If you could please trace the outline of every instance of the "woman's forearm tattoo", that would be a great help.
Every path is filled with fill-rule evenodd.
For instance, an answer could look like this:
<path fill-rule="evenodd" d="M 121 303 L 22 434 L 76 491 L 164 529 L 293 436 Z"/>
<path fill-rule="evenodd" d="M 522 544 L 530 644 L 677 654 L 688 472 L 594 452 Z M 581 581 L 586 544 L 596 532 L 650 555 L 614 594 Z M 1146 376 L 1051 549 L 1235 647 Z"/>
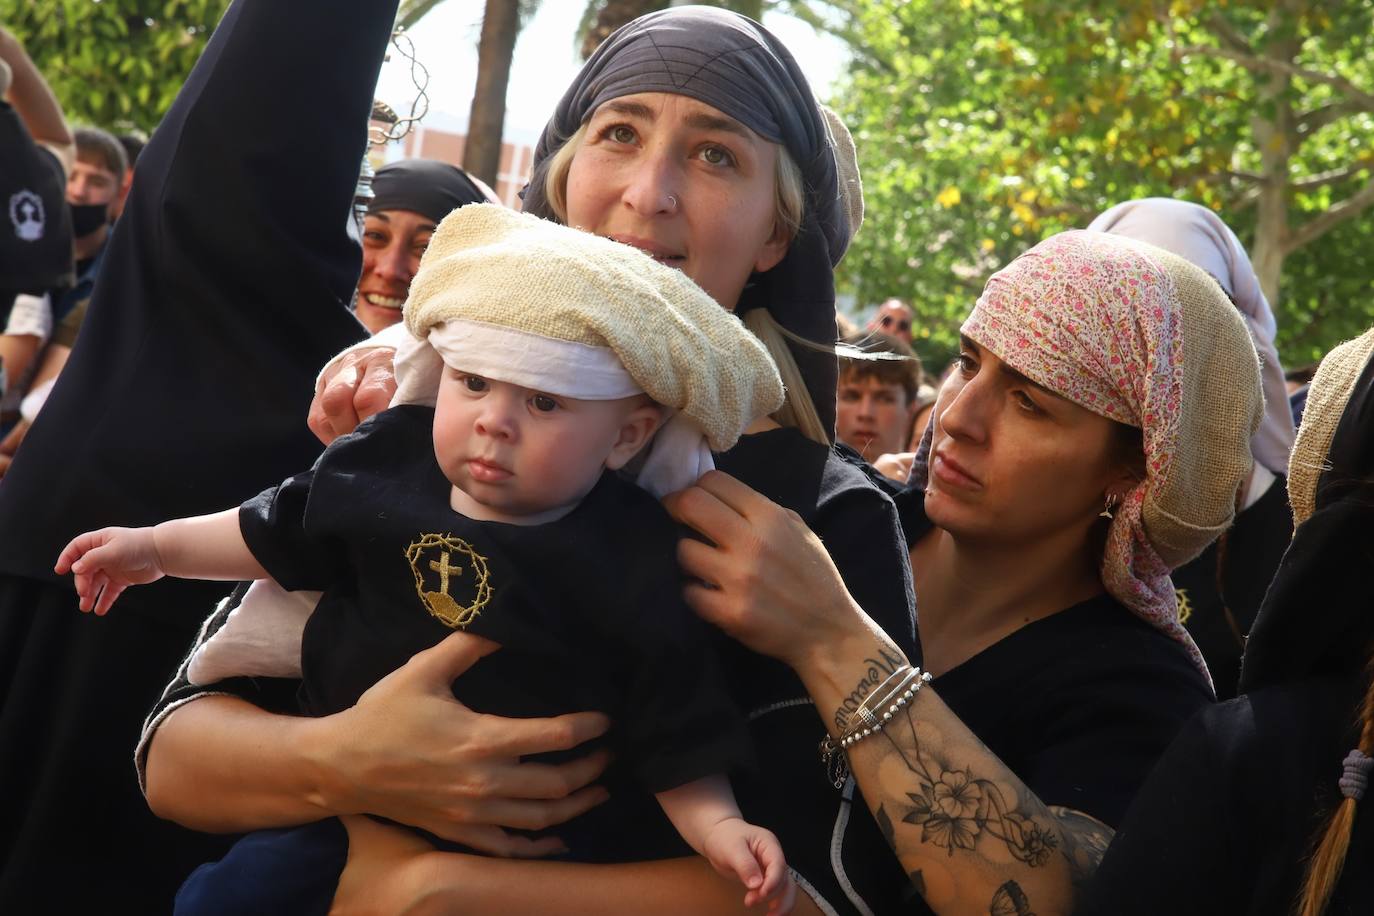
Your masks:
<path fill-rule="evenodd" d="M 902 707 L 881 732 L 914 779 L 914 791 L 903 792 L 909 804 L 892 810 L 880 805 L 876 821 L 887 840 L 895 849 L 894 819 L 921 828 L 920 841 L 944 850 L 952 858 L 960 850 L 972 851 L 985 837 L 1003 844 L 1015 859 L 1033 868 L 1044 866 L 1060 846 L 1060 838 L 1052 826 L 1037 821 L 1019 809 L 1014 795 L 1009 799 L 997 784 L 975 772 L 973 766 L 953 767 L 922 746 L 910 704 Z M 861 702 L 870 681 L 876 684 L 887 675 L 882 664 L 870 658 L 869 667 L 855 692 Z M 836 721 L 847 721 L 854 695 L 850 694 L 835 711 Z"/>
<path fill-rule="evenodd" d="M 973 850 L 981 838 L 989 837 L 1004 844 L 1015 859 L 1032 867 L 1044 866 L 1059 846 L 1059 839 L 1054 830 L 1035 821 L 1018 810 L 1014 798 L 1010 801 L 993 781 L 976 775 L 972 767 L 950 768 L 922 748 L 909 705 L 902 708 L 882 732 L 915 779 L 915 791 L 904 792 L 910 804 L 901 813 L 901 822 L 921 827 L 921 841 L 945 850 L 951 858 L 959 850 Z M 878 819 L 879 825 L 891 840 L 892 816 L 883 808 Z"/>

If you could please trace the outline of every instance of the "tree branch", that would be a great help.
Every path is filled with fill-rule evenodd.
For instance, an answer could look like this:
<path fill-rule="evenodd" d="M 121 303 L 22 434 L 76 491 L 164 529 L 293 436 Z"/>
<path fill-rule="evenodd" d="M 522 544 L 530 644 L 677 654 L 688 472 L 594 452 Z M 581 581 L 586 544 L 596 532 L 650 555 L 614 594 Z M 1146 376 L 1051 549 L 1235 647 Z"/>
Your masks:
<path fill-rule="evenodd" d="M 1256 56 L 1246 37 L 1228 20 L 1219 12 L 1215 12 L 1208 18 L 1207 26 L 1222 44 L 1229 46 L 1232 50 L 1249 56 Z"/>
<path fill-rule="evenodd" d="M 1284 239 L 1283 248 L 1285 255 L 1290 254 L 1317 239 L 1341 223 L 1354 217 L 1374 204 L 1374 179 L 1371 179 L 1360 191 L 1327 209 L 1324 213 L 1308 222 Z"/>
<path fill-rule="evenodd" d="M 1296 126 L 1298 134 L 1305 137 L 1315 132 L 1321 128 L 1346 116 L 1366 110 L 1365 106 L 1356 101 L 1349 100 L 1328 104 L 1299 115 L 1296 119 Z"/>
<path fill-rule="evenodd" d="M 1342 168 L 1319 173 L 1291 182 L 1290 186 L 1293 190 L 1304 191 L 1310 190 L 1330 184 L 1336 183 L 1350 177 L 1360 171 L 1369 168 L 1369 163 Z"/>
<path fill-rule="evenodd" d="M 1358 105 L 1359 110 L 1374 112 L 1374 95 L 1359 88 L 1346 78 L 1339 75 L 1319 72 L 1281 60 L 1256 56 L 1224 48 L 1201 46 L 1189 46 L 1179 49 L 1176 53 L 1181 56 L 1204 56 L 1219 57 L 1235 61 L 1251 71 L 1283 74 L 1297 77 L 1309 82 L 1329 85 L 1345 94 L 1351 103 Z"/>

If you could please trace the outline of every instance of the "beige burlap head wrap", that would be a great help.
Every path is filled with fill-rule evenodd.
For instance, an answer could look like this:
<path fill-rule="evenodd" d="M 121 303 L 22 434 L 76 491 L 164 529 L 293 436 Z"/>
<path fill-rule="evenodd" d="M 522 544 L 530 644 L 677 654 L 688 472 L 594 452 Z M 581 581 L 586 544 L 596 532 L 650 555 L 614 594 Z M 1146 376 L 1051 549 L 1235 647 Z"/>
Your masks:
<path fill-rule="evenodd" d="M 1329 463 L 1327 458 L 1335 432 L 1351 396 L 1354 385 L 1374 352 L 1374 328 L 1359 337 L 1344 343 L 1331 350 L 1322 361 L 1309 387 L 1308 399 L 1289 463 L 1288 491 L 1296 528 L 1314 513 L 1318 481 Z"/>
<path fill-rule="evenodd" d="M 780 407 L 784 391 L 775 365 L 760 342 L 685 275 L 628 246 L 498 206 L 477 204 L 453 212 L 436 229 L 412 285 L 403 315 L 415 343 L 398 351 L 396 403 L 434 404 L 443 365 L 555 395 L 586 399 L 614 399 L 642 392 L 676 413 L 656 437 L 638 482 L 657 494 L 686 486 L 711 466 L 708 447 L 720 452 L 732 446 L 749 422 Z"/>
<path fill-rule="evenodd" d="M 1122 501 L 1111 522 L 1102 567 L 1103 584 L 1122 604 L 1184 644 L 1203 672 L 1206 664 L 1179 620 L 1170 571 L 1194 557 L 1232 522 L 1238 489 L 1252 468 L 1249 439 L 1261 420 L 1263 407 L 1256 354 L 1243 320 L 1212 277 L 1184 259 L 1152 246 L 1112 235 L 1071 230 L 1043 241 L 992 277 L 963 328 L 962 332 L 1030 379 L 1101 416 L 1142 429 L 1147 475 Z"/>

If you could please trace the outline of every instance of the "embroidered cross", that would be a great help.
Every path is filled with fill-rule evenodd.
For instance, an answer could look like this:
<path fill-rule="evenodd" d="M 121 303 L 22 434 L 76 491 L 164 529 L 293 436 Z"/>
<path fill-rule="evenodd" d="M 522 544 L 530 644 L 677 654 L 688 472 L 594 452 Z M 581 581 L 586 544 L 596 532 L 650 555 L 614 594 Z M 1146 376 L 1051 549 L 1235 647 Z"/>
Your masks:
<path fill-rule="evenodd" d="M 442 551 L 440 562 L 430 561 L 429 569 L 440 573 L 440 593 L 448 594 L 450 573 L 462 575 L 462 566 L 450 566 L 449 561 L 450 555 L 449 551 Z"/>
<path fill-rule="evenodd" d="M 405 556 L 413 576 L 417 595 L 429 613 L 451 629 L 464 628 L 476 618 L 490 602 L 493 590 L 486 558 L 476 552 L 471 544 L 450 534 L 429 533 L 421 535 L 406 548 Z M 461 604 L 448 593 L 453 576 L 463 576 L 465 567 L 472 570 L 471 584 L 472 602 L 467 605 Z M 439 590 L 433 592 L 427 588 L 425 575 L 429 572 L 439 573 Z M 426 560 L 437 554 L 439 560 Z"/>

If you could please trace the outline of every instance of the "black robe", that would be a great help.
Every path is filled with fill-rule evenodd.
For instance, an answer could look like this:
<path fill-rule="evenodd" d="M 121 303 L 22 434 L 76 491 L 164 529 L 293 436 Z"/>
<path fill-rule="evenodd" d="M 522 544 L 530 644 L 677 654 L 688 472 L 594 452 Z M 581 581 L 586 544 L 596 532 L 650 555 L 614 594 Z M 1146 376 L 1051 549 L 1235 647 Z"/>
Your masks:
<path fill-rule="evenodd" d="M 58 552 L 77 533 L 110 524 L 141 525 L 229 506 L 312 461 L 320 448 L 303 423 L 319 365 L 365 333 L 346 308 L 358 275 L 361 253 L 345 234 L 376 77 L 397 4 L 356 0 L 237 0 L 216 29 L 209 46 L 141 158 L 124 215 L 116 227 L 82 332 L 62 376 L 0 488 L 0 841 L 0 912 L 168 911 L 172 891 L 192 864 L 220 844 L 157 820 L 145 807 L 130 762 L 140 724 L 223 585 L 167 580 L 131 593 L 105 619 L 79 614 L 72 582 L 51 572 Z"/>

